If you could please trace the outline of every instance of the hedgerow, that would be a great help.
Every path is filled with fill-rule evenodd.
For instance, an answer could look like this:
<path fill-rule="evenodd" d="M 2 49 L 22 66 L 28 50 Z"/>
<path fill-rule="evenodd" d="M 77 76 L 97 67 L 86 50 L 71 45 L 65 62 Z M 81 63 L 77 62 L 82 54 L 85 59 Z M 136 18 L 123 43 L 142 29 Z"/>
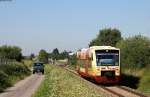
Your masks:
<path fill-rule="evenodd" d="M 11 64 L 3 64 L 5 65 L 1 64 L 0 67 L 0 92 L 4 90 L 6 88 L 12 85 L 18 80 L 22 79 L 26 76 L 30 74 L 30 70 L 26 65 L 19 63 L 15 63 Z"/>

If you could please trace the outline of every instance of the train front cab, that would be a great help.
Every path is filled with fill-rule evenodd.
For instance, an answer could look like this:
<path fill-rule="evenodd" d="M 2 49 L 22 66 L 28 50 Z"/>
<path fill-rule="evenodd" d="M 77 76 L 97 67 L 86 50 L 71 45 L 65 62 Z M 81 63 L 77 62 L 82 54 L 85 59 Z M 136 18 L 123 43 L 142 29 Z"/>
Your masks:
<path fill-rule="evenodd" d="M 120 50 L 116 48 L 112 48 L 114 49 L 107 49 L 99 50 L 95 50 L 95 52 L 93 54 L 93 60 L 92 64 L 93 64 L 94 73 L 93 78 L 96 82 L 106 84 L 118 84 L 120 81 Z"/>

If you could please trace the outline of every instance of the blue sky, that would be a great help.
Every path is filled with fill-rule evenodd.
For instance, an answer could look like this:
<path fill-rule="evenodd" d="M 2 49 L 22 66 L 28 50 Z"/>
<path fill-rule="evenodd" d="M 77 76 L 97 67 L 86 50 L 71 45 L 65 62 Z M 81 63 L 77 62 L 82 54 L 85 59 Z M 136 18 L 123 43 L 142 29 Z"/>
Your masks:
<path fill-rule="evenodd" d="M 132 36 L 137 34 L 141 34 L 146 36 L 150 36 L 150 0 L 14 0 L 10 1 L 0 1 L 0 46 L 5 44 L 10 45 L 15 45 L 20 46 L 23 50 L 23 54 L 27 55 L 33 52 L 37 54 L 40 49 L 44 49 L 48 51 L 48 52 L 52 51 L 56 47 L 61 50 L 69 50 L 74 51 L 80 48 L 87 47 L 89 42 L 94 38 L 95 38 L 98 33 L 100 29 L 112 27 L 110 28 L 118 28 L 122 33 L 122 37 L 127 37 Z"/>

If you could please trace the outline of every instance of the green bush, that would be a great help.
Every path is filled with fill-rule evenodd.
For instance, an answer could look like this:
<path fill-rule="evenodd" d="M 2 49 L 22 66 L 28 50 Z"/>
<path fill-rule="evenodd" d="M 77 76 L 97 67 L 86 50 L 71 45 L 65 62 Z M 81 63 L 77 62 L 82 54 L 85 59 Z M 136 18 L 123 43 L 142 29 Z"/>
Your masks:
<path fill-rule="evenodd" d="M 9 64 L 5 65 L 0 65 L 0 70 L 3 70 L 6 74 L 11 75 L 16 75 L 25 74 L 29 74 L 30 71 L 26 65 L 22 64 Z"/>
<path fill-rule="evenodd" d="M 13 84 L 18 80 L 19 80 L 30 74 L 30 69 L 25 65 L 20 63 L 16 63 L 14 64 L 10 64 L 0 65 L 0 91 L 1 91 L 7 87 L 12 85 Z"/>
<path fill-rule="evenodd" d="M 44 50 L 40 50 L 38 58 L 38 60 L 46 64 L 47 62 L 48 64 L 48 53 Z"/>
<path fill-rule="evenodd" d="M 69 57 L 69 64 L 72 65 L 76 65 L 77 63 L 76 55 L 75 54 Z"/>
<path fill-rule="evenodd" d="M 144 72 L 142 78 L 141 78 L 138 90 L 139 90 L 146 93 L 150 94 L 150 71 L 149 73 L 150 69 L 149 67 L 147 67 Z"/>
<path fill-rule="evenodd" d="M 142 92 L 150 94 L 150 74 L 149 70 L 150 66 L 150 39 L 148 37 L 140 36 L 142 35 L 138 35 L 133 37 L 132 37 L 121 40 L 118 44 L 117 42 L 117 47 L 119 47 L 121 51 L 121 59 L 122 69 L 122 73 L 126 74 L 128 78 L 131 77 L 129 80 L 126 78 L 124 79 L 125 83 L 129 83 L 128 86 L 130 85 L 132 86 L 136 85 L 136 88 Z M 128 81 L 125 81 L 126 80 Z"/>
<path fill-rule="evenodd" d="M 139 35 L 137 36 L 133 36 L 135 37 L 128 38 L 119 42 L 118 44 L 117 42 L 117 48 L 118 46 L 121 50 L 121 62 L 122 66 L 124 66 L 130 68 L 137 68 L 146 67 L 149 63 L 150 65 L 150 42 L 149 38 Z"/>
<path fill-rule="evenodd" d="M 4 88 L 10 85 L 7 79 L 8 79 L 8 75 L 2 71 L 0 71 L 0 93 L 3 89 Z"/>
<path fill-rule="evenodd" d="M 7 62 L 6 59 L 9 60 L 7 59 L 11 60 L 15 60 L 19 62 L 22 60 L 22 55 L 21 51 L 22 51 L 20 47 L 14 46 L 2 45 L 4 46 L 0 46 L 0 56 L 1 60 L 3 60 Z"/>

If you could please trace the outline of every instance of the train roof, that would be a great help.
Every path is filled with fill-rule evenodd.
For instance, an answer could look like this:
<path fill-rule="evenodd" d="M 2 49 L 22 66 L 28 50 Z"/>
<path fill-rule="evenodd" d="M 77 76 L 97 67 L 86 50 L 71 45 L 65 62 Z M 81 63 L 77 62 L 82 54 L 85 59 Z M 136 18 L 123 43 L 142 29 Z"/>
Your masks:
<path fill-rule="evenodd" d="M 84 52 L 89 51 L 93 49 L 94 50 L 120 50 L 120 49 L 115 47 L 109 46 L 92 46 L 88 48 L 83 48 L 78 51 L 79 52 Z"/>
<path fill-rule="evenodd" d="M 109 46 L 91 46 L 90 49 L 101 50 L 105 49 L 103 50 L 107 49 L 110 50 L 108 49 L 113 50 L 120 50 L 120 49 L 115 47 Z"/>

